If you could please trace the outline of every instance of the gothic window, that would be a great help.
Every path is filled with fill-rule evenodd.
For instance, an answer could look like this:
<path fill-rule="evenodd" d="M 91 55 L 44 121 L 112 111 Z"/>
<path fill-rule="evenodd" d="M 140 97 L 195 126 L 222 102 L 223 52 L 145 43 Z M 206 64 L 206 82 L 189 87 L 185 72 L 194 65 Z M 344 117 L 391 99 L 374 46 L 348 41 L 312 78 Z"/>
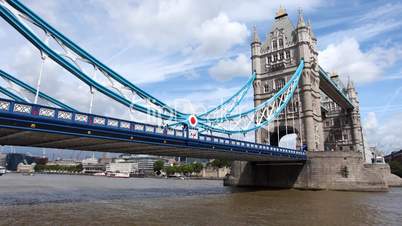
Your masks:
<path fill-rule="evenodd" d="M 290 57 L 290 51 L 286 51 L 286 59 L 289 59 Z"/>
<path fill-rule="evenodd" d="M 278 90 L 282 88 L 283 88 L 283 87 L 285 84 L 285 80 L 283 79 L 278 79 L 276 82 L 276 86 L 277 90 Z"/>
<path fill-rule="evenodd" d="M 285 59 L 284 58 L 284 54 L 285 53 L 281 52 L 279 54 L 279 60 Z"/>
<path fill-rule="evenodd" d="M 278 46 L 276 45 L 278 44 L 277 41 L 278 40 L 273 40 L 272 43 L 273 49 L 277 49 Z"/>
<path fill-rule="evenodd" d="M 282 48 L 283 48 L 284 42 L 283 44 L 283 39 L 279 39 L 279 47 Z"/>
<path fill-rule="evenodd" d="M 279 55 L 275 54 L 272 56 L 274 57 L 273 62 L 279 61 L 278 60 L 278 56 Z"/>
<path fill-rule="evenodd" d="M 266 82 L 264 85 L 264 93 L 268 93 L 269 91 L 269 86 Z"/>

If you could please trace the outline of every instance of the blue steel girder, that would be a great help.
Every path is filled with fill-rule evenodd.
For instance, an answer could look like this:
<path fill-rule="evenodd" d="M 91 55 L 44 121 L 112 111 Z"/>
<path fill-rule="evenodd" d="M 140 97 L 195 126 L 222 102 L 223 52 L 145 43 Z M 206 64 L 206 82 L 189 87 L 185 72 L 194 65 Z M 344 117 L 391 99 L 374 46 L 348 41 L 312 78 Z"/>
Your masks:
<path fill-rule="evenodd" d="M 0 69 L 0 77 L 4 77 L 3 78 L 12 82 L 25 90 L 26 90 L 32 94 L 36 95 L 37 90 L 29 85 L 16 78 L 11 75 Z M 72 111 L 76 111 L 75 109 L 50 96 L 40 91 L 38 94 L 39 97 L 55 105 L 67 110 Z M 17 99 L 13 98 L 14 100 L 19 101 L 23 98 L 21 98 Z"/>
<path fill-rule="evenodd" d="M 305 151 L 290 149 L 214 136 L 202 135 L 191 139 L 187 130 L 169 130 L 157 126 L 78 112 L 71 112 L 60 109 L 0 99 L 0 145 L 11 145 L 69 149 L 88 151 L 98 151 L 81 140 L 75 147 L 67 146 L 47 146 L 43 144 L 66 139 L 69 144 L 68 139 L 77 138 L 87 141 L 112 142 L 109 149 L 102 149 L 102 151 L 113 152 L 121 152 L 164 155 L 168 156 L 175 155 L 210 158 L 221 157 L 236 160 L 258 161 L 279 160 L 297 161 L 306 159 Z M 113 149 L 113 141 L 119 147 L 125 146 L 124 149 Z M 30 135 L 18 136 L 18 132 L 26 132 Z M 10 132 L 15 134 L 14 139 L 7 137 Z"/>

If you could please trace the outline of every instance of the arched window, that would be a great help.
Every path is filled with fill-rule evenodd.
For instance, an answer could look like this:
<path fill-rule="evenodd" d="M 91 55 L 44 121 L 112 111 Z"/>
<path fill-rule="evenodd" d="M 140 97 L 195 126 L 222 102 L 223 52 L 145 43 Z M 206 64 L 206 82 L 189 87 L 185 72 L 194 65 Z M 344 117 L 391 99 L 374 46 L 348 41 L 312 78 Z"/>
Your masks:
<path fill-rule="evenodd" d="M 269 86 L 266 82 L 264 85 L 264 93 L 268 93 L 269 91 Z"/>
<path fill-rule="evenodd" d="M 272 43 L 273 49 L 277 49 L 278 45 L 277 47 L 277 40 L 273 40 Z"/>
<path fill-rule="evenodd" d="M 278 90 L 284 87 L 285 83 L 285 80 L 283 79 L 278 79 L 276 82 L 276 89 Z"/>
<path fill-rule="evenodd" d="M 289 59 L 290 57 L 290 51 L 286 51 L 286 59 Z"/>
<path fill-rule="evenodd" d="M 283 48 L 284 45 L 283 40 L 284 39 L 279 39 L 279 47 L 282 48 Z"/>
<path fill-rule="evenodd" d="M 285 53 L 281 52 L 279 54 L 279 60 L 283 60 L 284 58 L 284 54 Z"/>

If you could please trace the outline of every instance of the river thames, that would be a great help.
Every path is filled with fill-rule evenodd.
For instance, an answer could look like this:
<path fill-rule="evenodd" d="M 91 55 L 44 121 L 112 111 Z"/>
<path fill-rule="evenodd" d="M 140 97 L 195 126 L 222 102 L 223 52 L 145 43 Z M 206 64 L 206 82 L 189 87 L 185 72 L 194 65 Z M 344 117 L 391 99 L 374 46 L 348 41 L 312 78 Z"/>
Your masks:
<path fill-rule="evenodd" d="M 401 225 L 402 219 L 402 188 L 394 188 L 385 193 L 340 192 L 330 191 L 270 190 L 234 190 L 222 186 L 222 181 L 214 180 L 186 180 L 139 178 L 124 179 L 84 176 L 43 175 L 25 176 L 14 174 L 6 174 L 0 178 L 0 225 Z"/>

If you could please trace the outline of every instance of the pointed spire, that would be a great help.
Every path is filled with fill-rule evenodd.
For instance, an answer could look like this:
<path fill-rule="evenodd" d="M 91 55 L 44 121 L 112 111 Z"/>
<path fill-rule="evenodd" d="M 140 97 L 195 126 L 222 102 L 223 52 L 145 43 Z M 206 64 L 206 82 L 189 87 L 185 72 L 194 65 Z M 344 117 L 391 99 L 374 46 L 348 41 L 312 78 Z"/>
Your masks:
<path fill-rule="evenodd" d="M 306 25 L 305 23 L 302 9 L 300 8 L 298 11 L 299 13 L 297 25 L 298 28 L 305 27 Z"/>
<path fill-rule="evenodd" d="M 355 89 L 353 81 L 350 79 L 350 76 L 348 76 L 347 90 Z"/>
<path fill-rule="evenodd" d="M 253 27 L 253 30 L 252 43 L 261 43 L 259 38 L 257 30 L 255 24 Z"/>
<path fill-rule="evenodd" d="M 276 15 L 275 19 L 279 19 L 280 18 L 288 15 L 285 8 L 281 7 L 283 6 L 281 4 L 280 6 L 277 12 L 276 11 Z"/>

